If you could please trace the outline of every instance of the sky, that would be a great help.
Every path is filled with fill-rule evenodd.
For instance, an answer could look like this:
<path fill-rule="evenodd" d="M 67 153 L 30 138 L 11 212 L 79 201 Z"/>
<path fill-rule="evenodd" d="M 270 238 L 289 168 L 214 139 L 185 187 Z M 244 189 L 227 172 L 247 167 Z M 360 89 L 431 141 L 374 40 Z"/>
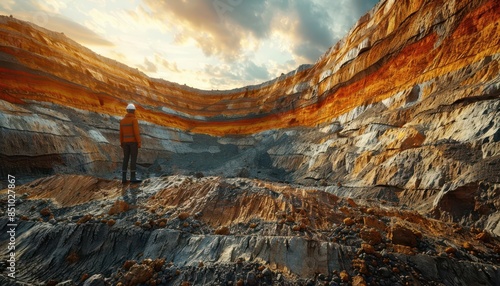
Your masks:
<path fill-rule="evenodd" d="M 379 0 L 0 0 L 0 14 L 9 15 L 61 33 L 101 55 L 121 62 L 133 68 L 137 68 L 149 76 L 208 90 L 224 90 L 262 83 L 292 71 L 302 64 L 312 64 L 333 45 L 346 35 L 360 17 L 367 13 Z"/>

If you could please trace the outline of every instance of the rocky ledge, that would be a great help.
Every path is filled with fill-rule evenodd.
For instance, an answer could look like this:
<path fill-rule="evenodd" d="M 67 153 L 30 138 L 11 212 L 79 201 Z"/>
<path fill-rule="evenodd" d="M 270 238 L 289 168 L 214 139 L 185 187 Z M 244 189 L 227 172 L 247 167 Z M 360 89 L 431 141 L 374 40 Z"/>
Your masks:
<path fill-rule="evenodd" d="M 28 285 L 311 285 L 496 285 L 500 279 L 500 240 L 485 230 L 428 218 L 411 209 L 403 209 L 388 202 L 342 198 L 328 192 L 327 188 L 302 187 L 244 178 L 170 176 L 150 178 L 140 184 L 124 185 L 116 181 L 76 175 L 58 175 L 37 180 L 18 188 L 17 210 L 21 216 L 17 229 L 17 282 Z M 2 230 L 0 247 L 6 250 L 8 239 Z M 6 208 L 6 196 L 2 193 L 1 210 Z M 7 220 L 2 214 L 1 229 L 6 229 Z M 0 275 L 4 283 L 11 281 Z"/>

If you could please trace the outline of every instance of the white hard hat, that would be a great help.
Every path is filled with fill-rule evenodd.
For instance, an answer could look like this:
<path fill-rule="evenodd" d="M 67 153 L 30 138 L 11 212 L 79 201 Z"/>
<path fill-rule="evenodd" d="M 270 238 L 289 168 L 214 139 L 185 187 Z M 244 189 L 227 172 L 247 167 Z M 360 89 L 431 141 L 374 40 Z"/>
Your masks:
<path fill-rule="evenodd" d="M 131 103 L 127 105 L 126 110 L 135 110 L 136 108 L 134 104 Z"/>

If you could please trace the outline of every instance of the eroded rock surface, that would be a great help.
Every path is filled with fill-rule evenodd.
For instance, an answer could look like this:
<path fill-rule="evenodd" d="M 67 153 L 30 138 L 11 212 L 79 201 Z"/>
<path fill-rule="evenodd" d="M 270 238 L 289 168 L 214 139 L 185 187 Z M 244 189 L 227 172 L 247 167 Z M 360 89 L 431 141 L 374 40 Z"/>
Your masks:
<path fill-rule="evenodd" d="M 241 279 L 244 283 L 255 285 L 325 283 L 354 282 L 362 278 L 368 283 L 383 285 L 416 284 L 431 285 L 435 284 L 476 283 L 494 285 L 500 277 L 500 240 L 483 229 L 471 228 L 426 217 L 413 210 L 402 210 L 396 206 L 337 197 L 325 191 L 326 187 L 308 188 L 244 178 L 224 179 L 217 177 L 168 176 L 151 178 L 139 185 L 123 185 L 117 180 L 109 181 L 87 176 L 60 175 L 38 180 L 19 187 L 17 192 L 23 196 L 18 200 L 17 209 L 22 216 L 17 227 L 18 281 L 28 283 L 53 281 L 71 283 L 104 283 L 131 285 L 227 284 Z M 0 223 L 2 229 L 6 229 L 7 219 L 1 218 Z M 1 232 L 2 241 L 7 241 L 5 232 Z M 73 182 L 85 187 L 75 189 Z M 468 273 L 457 277 L 455 273 Z"/>

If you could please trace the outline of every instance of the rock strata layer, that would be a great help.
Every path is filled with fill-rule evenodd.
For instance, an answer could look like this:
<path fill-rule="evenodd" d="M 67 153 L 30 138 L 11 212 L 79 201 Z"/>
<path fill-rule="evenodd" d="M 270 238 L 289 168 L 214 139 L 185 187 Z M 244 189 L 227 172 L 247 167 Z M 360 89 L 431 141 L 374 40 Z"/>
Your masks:
<path fill-rule="evenodd" d="M 0 17 L 0 129 L 4 140 L 0 141 L 1 174 L 52 174 L 62 172 L 110 173 L 118 168 L 121 152 L 117 142 L 118 121 L 127 102 L 136 102 L 145 140 L 139 163 L 152 173 L 189 171 L 215 174 L 240 173 L 259 169 L 263 177 L 288 180 L 285 174 L 316 180 L 329 179 L 315 172 L 329 172 L 337 184 L 357 178 L 361 165 L 370 161 L 380 167 L 392 157 L 405 156 L 410 152 L 430 152 L 447 144 L 471 144 L 475 147 L 467 147 L 486 159 L 498 156 L 499 39 L 498 20 L 500 9 L 499 1 L 415 1 L 401 5 L 393 1 L 382 1 L 371 11 L 359 20 L 347 36 L 325 53 L 314 65 L 306 66 L 263 84 L 225 91 L 204 91 L 148 77 L 136 70 L 98 55 L 60 34 L 8 17 Z M 442 160 L 432 165 L 436 170 L 424 176 L 418 175 L 409 182 L 388 178 L 396 171 L 372 172 L 368 182 L 357 180 L 359 185 L 387 185 L 405 187 L 410 183 L 417 188 L 427 188 L 432 179 L 431 189 L 440 189 L 444 179 L 466 170 L 442 170 L 449 163 Z M 327 156 L 323 150 L 341 145 L 347 146 L 331 164 L 324 164 L 317 155 Z M 293 135 L 305 131 L 314 135 L 303 138 Z M 341 168 L 345 160 L 347 169 Z"/>

